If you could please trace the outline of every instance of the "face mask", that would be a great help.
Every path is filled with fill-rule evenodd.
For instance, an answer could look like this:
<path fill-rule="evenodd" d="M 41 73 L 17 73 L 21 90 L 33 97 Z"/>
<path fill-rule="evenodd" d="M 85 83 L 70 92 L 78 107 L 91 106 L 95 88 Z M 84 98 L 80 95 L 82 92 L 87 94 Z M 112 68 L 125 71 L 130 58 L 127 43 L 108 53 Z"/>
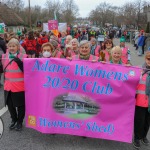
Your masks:
<path fill-rule="evenodd" d="M 47 51 L 46 50 L 43 54 L 43 57 L 47 58 L 51 56 L 51 53 Z"/>

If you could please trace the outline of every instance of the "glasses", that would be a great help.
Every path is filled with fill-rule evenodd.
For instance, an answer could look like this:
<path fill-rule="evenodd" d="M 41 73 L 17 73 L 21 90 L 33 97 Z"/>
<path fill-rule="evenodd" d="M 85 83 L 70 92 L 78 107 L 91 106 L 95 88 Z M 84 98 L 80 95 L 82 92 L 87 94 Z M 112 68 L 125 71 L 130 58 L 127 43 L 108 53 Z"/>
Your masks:
<path fill-rule="evenodd" d="M 105 43 L 108 45 L 109 44 L 113 44 L 111 43 Z"/>

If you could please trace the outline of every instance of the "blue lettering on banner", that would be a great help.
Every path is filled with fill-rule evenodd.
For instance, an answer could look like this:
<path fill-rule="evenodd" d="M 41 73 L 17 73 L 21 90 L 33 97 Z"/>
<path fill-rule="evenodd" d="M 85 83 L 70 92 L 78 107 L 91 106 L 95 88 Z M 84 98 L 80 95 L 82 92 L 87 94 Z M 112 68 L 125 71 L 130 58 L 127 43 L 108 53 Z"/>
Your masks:
<path fill-rule="evenodd" d="M 66 121 L 56 120 L 52 120 L 45 118 L 39 117 L 38 126 L 45 128 L 56 128 L 67 129 L 80 130 L 84 129 L 87 132 L 92 132 L 103 133 L 111 135 L 115 132 L 115 129 L 113 124 L 101 125 L 97 125 L 97 123 L 95 122 L 88 122 L 85 124 L 84 122 L 80 122 Z M 84 127 L 86 128 L 81 128 Z"/>

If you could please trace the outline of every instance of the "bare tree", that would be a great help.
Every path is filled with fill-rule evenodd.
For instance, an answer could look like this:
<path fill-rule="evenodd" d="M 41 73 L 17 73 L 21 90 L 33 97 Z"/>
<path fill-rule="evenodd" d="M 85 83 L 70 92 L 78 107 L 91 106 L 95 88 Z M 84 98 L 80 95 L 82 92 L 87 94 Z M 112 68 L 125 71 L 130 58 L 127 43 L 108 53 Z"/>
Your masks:
<path fill-rule="evenodd" d="M 79 9 L 75 2 L 73 1 L 75 0 L 63 0 L 63 2 L 61 6 L 62 15 L 61 18 L 62 20 L 68 23 L 72 23 L 79 14 Z"/>
<path fill-rule="evenodd" d="M 13 9 L 16 13 L 20 13 L 24 8 L 24 4 L 23 0 L 2 0 L 3 4 L 4 3 L 9 7 Z"/>

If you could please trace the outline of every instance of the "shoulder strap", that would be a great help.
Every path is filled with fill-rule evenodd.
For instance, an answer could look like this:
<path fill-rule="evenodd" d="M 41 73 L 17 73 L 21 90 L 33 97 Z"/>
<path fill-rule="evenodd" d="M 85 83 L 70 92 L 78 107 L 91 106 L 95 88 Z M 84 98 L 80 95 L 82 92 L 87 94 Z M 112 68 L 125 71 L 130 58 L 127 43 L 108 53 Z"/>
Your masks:
<path fill-rule="evenodd" d="M 7 65 L 10 65 L 13 60 L 14 62 L 14 59 L 12 59 L 6 66 L 3 70 L 3 72 L 5 72 L 7 67 L 9 66 Z"/>

